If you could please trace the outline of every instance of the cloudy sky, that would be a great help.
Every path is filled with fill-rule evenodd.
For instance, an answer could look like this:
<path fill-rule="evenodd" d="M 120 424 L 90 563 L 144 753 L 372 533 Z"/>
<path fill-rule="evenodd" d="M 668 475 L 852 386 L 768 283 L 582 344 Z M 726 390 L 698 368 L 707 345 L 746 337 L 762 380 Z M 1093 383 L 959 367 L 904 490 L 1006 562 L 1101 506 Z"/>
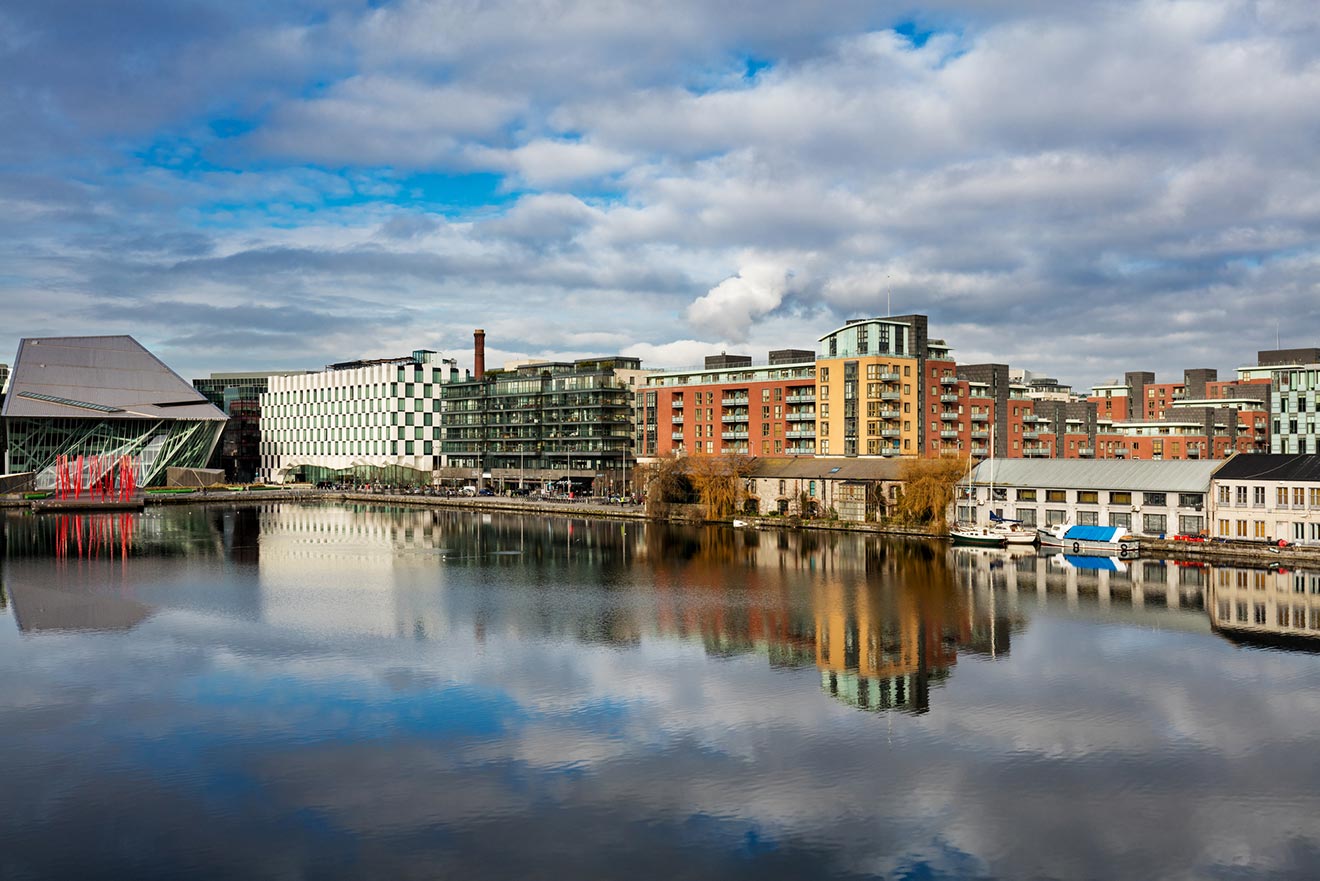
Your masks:
<path fill-rule="evenodd" d="M 131 332 L 188 378 L 213 370 L 317 367 L 331 361 L 436 348 L 470 366 L 471 328 L 485 326 L 494 358 L 629 353 L 654 366 L 687 366 L 709 351 L 805 346 L 850 316 L 922 312 L 962 361 L 1003 360 L 1085 386 L 1127 369 L 1154 369 L 1163 377 L 1197 365 L 1229 371 L 1273 344 L 1320 345 L 1320 163 L 1320 5 L 1310 0 L 1206 0 L 1064 3 L 1053 0 L 928 0 L 924 3 L 631 2 L 270 0 L 12 0 L 0 10 L 0 361 L 10 361 L 21 336 Z"/>

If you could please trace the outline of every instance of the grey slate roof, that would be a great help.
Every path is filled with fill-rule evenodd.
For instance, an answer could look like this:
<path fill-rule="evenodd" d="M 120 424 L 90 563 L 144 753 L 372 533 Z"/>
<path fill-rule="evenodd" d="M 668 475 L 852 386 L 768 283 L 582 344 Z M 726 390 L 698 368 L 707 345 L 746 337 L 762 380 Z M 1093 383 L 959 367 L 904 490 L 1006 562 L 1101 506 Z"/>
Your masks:
<path fill-rule="evenodd" d="M 894 458 L 809 457 L 757 457 L 754 462 L 751 476 L 755 478 L 857 480 L 901 480 L 901 460 Z"/>
<path fill-rule="evenodd" d="M 223 421 L 228 418 L 199 392 L 128 335 L 22 339 L 10 380 L 10 389 L 4 404 L 4 418 L 73 418 L 112 419 L 156 418 Z"/>
<path fill-rule="evenodd" d="M 973 481 L 984 486 L 992 481 L 996 485 L 1036 488 L 1170 492 L 1208 492 L 1211 476 L 1226 460 L 1144 460 L 1130 461 L 1115 459 L 1092 460 L 1076 459 L 999 459 L 983 461 L 975 470 Z"/>
<path fill-rule="evenodd" d="M 1306 454 L 1252 454 L 1236 456 L 1225 462 L 1215 475 L 1216 479 L 1248 479 L 1294 481 L 1320 481 L 1320 455 Z"/>

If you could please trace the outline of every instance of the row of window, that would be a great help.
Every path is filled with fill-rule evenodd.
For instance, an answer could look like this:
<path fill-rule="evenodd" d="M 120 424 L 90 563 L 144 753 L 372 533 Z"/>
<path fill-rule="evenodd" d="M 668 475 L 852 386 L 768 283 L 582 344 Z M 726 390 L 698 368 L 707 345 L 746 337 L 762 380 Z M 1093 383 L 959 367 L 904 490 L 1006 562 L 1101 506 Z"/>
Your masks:
<path fill-rule="evenodd" d="M 1048 489 L 1043 491 L 1043 500 L 1047 502 L 1060 503 L 1068 503 L 1070 493 L 1077 504 L 1099 504 L 1103 496 L 1110 505 L 1130 505 L 1139 498 L 1141 505 L 1160 507 L 1168 505 L 1168 494 L 1163 492 L 1148 492 L 1136 493 L 1129 491 L 1110 491 L 1106 493 L 1093 490 L 1080 490 Z M 1203 504 L 1204 496 L 1199 493 L 1178 493 L 1178 507 L 1196 507 Z M 1037 489 L 1016 489 L 1016 500 L 1020 502 L 1034 502 L 1040 500 L 1041 494 Z M 1008 497 L 1008 488 L 993 488 L 993 497 L 994 501 L 1006 501 Z"/>

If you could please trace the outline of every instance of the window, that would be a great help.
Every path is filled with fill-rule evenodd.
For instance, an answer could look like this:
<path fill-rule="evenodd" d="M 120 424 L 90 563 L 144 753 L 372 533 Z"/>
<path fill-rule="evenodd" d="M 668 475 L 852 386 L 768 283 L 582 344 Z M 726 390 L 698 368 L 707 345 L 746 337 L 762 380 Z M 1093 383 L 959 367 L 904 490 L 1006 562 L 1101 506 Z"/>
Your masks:
<path fill-rule="evenodd" d="M 1023 526 L 1034 527 L 1037 525 L 1037 513 L 1035 509 L 1019 509 L 1017 512 L 1017 517 L 1021 522 Z"/>
<path fill-rule="evenodd" d="M 1049 502 L 1066 503 L 1067 499 L 1066 494 L 1066 490 L 1046 490 L 1046 501 Z"/>
<path fill-rule="evenodd" d="M 1253 537 L 1260 539 L 1266 538 L 1266 522 L 1262 520 L 1255 520 L 1253 523 Z"/>
<path fill-rule="evenodd" d="M 1127 529 L 1131 529 L 1131 515 L 1127 512 L 1110 512 L 1108 516 L 1109 526 Z"/>
<path fill-rule="evenodd" d="M 1130 505 L 1132 501 L 1132 496 L 1131 492 L 1124 491 L 1122 492 L 1109 492 L 1109 500 L 1110 504 L 1117 504 Z"/>
<path fill-rule="evenodd" d="M 1247 503 L 1247 486 L 1238 486 L 1235 493 L 1236 499 L 1236 504 L 1240 506 L 1245 506 Z"/>
<path fill-rule="evenodd" d="M 1066 510 L 1046 509 L 1046 522 L 1048 526 L 1060 525 L 1066 521 Z"/>
<path fill-rule="evenodd" d="M 1222 537 L 1227 537 L 1231 534 L 1230 529 L 1230 521 L 1226 519 L 1220 519 L 1219 522 L 1218 535 Z"/>
<path fill-rule="evenodd" d="M 1305 506 L 1305 489 L 1302 487 L 1293 487 L 1293 506 L 1300 508 Z"/>
<path fill-rule="evenodd" d="M 1253 487 L 1253 506 L 1263 507 L 1266 502 L 1266 489 L 1262 486 Z"/>
<path fill-rule="evenodd" d="M 1288 505 L 1288 491 L 1286 487 L 1278 487 L 1276 490 L 1276 506 L 1285 507 Z"/>
<path fill-rule="evenodd" d="M 1165 515 L 1159 514 L 1145 514 L 1142 523 L 1144 533 L 1150 535 L 1163 535 L 1166 531 L 1166 525 L 1167 519 Z"/>
<path fill-rule="evenodd" d="M 1178 503 L 1180 507 L 1199 507 L 1203 505 L 1204 497 L 1202 493 L 1180 493 Z"/>
<path fill-rule="evenodd" d="M 1099 526 L 1099 518 L 1098 511 L 1079 511 L 1077 515 L 1077 521 L 1078 525 L 1095 526 Z"/>
<path fill-rule="evenodd" d="M 1078 491 L 1077 503 L 1082 504 L 1098 504 L 1099 499 L 1099 495 L 1097 491 Z"/>
<path fill-rule="evenodd" d="M 1166 494 L 1161 492 L 1144 492 L 1142 496 L 1143 505 L 1154 506 L 1165 506 L 1167 503 Z"/>
<path fill-rule="evenodd" d="M 1183 515 L 1178 520 L 1180 533 L 1186 535 L 1199 535 L 1204 528 L 1204 520 L 1201 516 Z"/>
<path fill-rule="evenodd" d="M 1017 501 L 1029 501 L 1033 502 L 1037 500 L 1037 491 L 1034 489 L 1018 489 L 1016 495 Z"/>
<path fill-rule="evenodd" d="M 1246 538 L 1247 534 L 1247 521 L 1240 519 L 1235 521 L 1235 536 L 1239 538 Z"/>

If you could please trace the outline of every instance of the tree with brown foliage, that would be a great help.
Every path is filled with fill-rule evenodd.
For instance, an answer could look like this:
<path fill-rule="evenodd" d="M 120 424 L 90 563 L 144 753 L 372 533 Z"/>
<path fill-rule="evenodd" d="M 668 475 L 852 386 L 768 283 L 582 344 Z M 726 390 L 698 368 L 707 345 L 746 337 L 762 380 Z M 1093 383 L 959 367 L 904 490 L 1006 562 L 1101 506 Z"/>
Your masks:
<path fill-rule="evenodd" d="M 739 510 L 745 493 L 745 483 L 752 470 L 752 458 L 741 454 L 707 454 L 701 453 L 687 457 L 685 461 L 687 476 L 700 502 L 704 506 L 707 519 L 713 520 L 726 519 Z"/>
<path fill-rule="evenodd" d="M 686 471 L 685 459 L 675 453 L 670 454 L 644 466 L 644 473 L 640 475 L 644 488 L 647 514 L 653 517 L 662 518 L 668 516 L 670 505 L 686 503 L 691 495 L 692 490 Z"/>
<path fill-rule="evenodd" d="M 939 533 L 947 531 L 947 509 L 952 502 L 957 484 L 965 478 L 972 463 L 966 458 L 915 459 L 905 459 L 901 464 L 902 491 L 894 512 L 895 519 L 909 524 L 934 526 Z"/>

